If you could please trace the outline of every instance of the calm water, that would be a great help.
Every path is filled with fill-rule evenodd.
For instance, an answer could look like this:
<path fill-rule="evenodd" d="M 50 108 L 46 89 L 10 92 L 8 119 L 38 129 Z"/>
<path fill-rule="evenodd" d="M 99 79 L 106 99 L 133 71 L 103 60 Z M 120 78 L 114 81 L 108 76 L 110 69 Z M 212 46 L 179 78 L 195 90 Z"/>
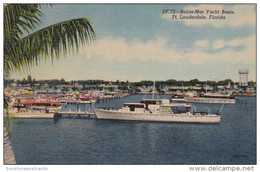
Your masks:
<path fill-rule="evenodd" d="M 247 105 L 238 104 L 232 105 L 225 105 L 222 117 L 220 124 L 193 124 L 146 122 L 118 121 L 90 119 L 60 119 L 56 122 L 50 119 L 23 119 L 12 123 L 13 127 L 11 140 L 16 158 L 17 164 L 256 164 L 256 97 L 246 97 Z M 100 107 L 121 107 L 124 102 L 138 102 L 143 96 L 133 95 L 125 98 L 106 102 L 94 105 Z M 221 105 L 206 105 L 213 111 L 217 111 Z M 196 104 L 197 109 L 206 109 L 204 105 Z M 79 109 L 90 108 L 80 104 Z"/>

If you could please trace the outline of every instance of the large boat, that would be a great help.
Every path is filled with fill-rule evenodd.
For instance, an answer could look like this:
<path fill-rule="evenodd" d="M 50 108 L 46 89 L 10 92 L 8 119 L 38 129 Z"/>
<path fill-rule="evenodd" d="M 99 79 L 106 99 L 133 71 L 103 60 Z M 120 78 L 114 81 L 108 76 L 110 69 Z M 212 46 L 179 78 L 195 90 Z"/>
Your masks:
<path fill-rule="evenodd" d="M 202 95 L 198 97 L 185 97 L 185 102 L 190 103 L 205 103 L 222 104 L 235 104 L 236 100 L 235 97 L 229 95 L 219 94 L 205 94 L 203 95 Z"/>
<path fill-rule="evenodd" d="M 218 114 L 213 114 L 209 112 L 197 112 L 193 106 L 189 104 L 183 103 L 170 103 L 170 99 L 144 99 L 139 103 L 125 103 L 121 109 L 117 110 L 110 110 L 98 109 L 94 108 L 94 111 L 98 119 L 122 120 L 150 121 L 167 122 L 173 122 L 194 123 L 220 123 L 221 118 L 220 111 Z"/>

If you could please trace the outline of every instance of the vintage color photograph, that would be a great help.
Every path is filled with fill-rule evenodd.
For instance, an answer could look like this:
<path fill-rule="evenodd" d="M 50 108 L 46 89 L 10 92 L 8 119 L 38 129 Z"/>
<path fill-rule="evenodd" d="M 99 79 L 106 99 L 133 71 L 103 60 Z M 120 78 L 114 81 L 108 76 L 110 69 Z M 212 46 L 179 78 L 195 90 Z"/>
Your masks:
<path fill-rule="evenodd" d="M 89 3 L 73 4 L 24 4 L 3 3 L 3 81 L 3 110 L 4 114 L 3 125 L 3 165 L 32 165 L 249 165 L 252 169 L 256 164 L 256 8 L 256 4 L 132 4 L 93 4 Z"/>

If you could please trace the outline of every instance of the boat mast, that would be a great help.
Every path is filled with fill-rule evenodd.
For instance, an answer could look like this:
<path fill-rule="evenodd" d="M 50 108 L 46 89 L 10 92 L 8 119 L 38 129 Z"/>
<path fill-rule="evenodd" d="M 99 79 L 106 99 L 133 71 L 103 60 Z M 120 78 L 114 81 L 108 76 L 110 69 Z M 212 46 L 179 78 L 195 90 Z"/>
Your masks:
<path fill-rule="evenodd" d="M 154 99 L 154 95 L 155 87 L 155 82 L 154 80 L 153 88 L 152 99 Z"/>
<path fill-rule="evenodd" d="M 206 82 L 206 95 L 207 93 L 207 80 Z"/>

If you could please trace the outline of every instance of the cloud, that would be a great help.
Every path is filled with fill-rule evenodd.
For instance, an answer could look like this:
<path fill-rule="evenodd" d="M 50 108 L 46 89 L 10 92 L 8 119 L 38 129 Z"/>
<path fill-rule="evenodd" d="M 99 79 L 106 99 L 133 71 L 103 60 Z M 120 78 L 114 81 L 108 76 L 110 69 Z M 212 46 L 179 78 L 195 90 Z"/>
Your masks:
<path fill-rule="evenodd" d="M 256 64 L 256 37 L 255 35 L 251 35 L 249 36 L 244 38 L 234 39 L 227 41 L 219 40 L 211 43 L 212 50 L 218 50 L 225 47 L 223 50 L 216 53 L 211 53 L 202 51 L 199 49 L 194 49 L 194 50 L 190 55 L 190 57 L 195 57 L 193 58 L 189 58 L 191 59 L 193 64 L 202 64 L 207 61 L 216 62 L 221 62 L 229 64 Z M 233 48 L 238 46 L 242 46 L 243 48 L 238 50 Z"/>
<path fill-rule="evenodd" d="M 215 50 L 218 50 L 224 48 L 225 46 L 225 42 L 222 40 L 216 40 L 218 41 L 214 41 L 212 44 L 212 48 Z"/>
<path fill-rule="evenodd" d="M 80 50 L 80 54 L 84 56 L 89 59 L 94 58 L 100 58 L 106 60 L 122 63 L 127 63 L 130 61 L 138 61 L 141 63 L 152 61 L 164 62 L 165 63 L 179 64 L 181 61 L 186 63 L 197 64 L 205 64 L 210 63 L 221 62 L 229 64 L 255 64 L 256 56 L 256 40 L 255 35 L 251 35 L 251 36 L 243 38 L 238 39 L 234 39 L 226 41 L 222 40 L 217 40 L 213 42 L 206 40 L 198 40 L 193 43 L 194 47 L 190 47 L 188 51 L 185 49 L 175 45 L 169 45 L 166 38 L 161 37 L 147 41 L 142 41 L 138 39 L 129 40 L 129 41 L 121 37 L 105 37 L 97 41 L 93 44 L 83 49 Z M 242 46 L 243 48 L 238 50 L 233 47 Z M 206 47 L 208 47 L 205 52 L 202 49 Z"/>
<path fill-rule="evenodd" d="M 156 60 L 162 62 L 167 62 L 170 58 L 172 63 L 179 61 L 180 56 L 179 52 L 174 51 L 174 49 L 167 47 L 166 40 L 165 38 L 160 37 L 154 40 L 150 40 L 145 42 L 137 39 L 135 39 L 128 41 L 121 37 L 104 37 L 88 47 L 87 49 L 82 49 L 80 53 L 83 54 L 88 58 L 99 57 L 103 58 L 107 60 L 111 60 L 124 63 L 133 60 L 145 61 L 150 60 Z"/>
<path fill-rule="evenodd" d="M 256 27 L 256 6 L 254 5 L 249 5 L 242 4 L 238 5 L 232 5 L 234 6 L 228 5 L 202 5 L 188 6 L 183 9 L 184 10 L 203 10 L 204 12 L 205 13 L 201 14 L 198 15 L 203 15 L 207 17 L 207 19 L 206 20 L 200 19 L 183 19 L 173 20 L 172 18 L 172 14 L 163 14 L 161 17 L 164 19 L 170 20 L 174 22 L 184 22 L 184 24 L 189 26 L 198 27 L 212 26 L 216 28 L 230 27 L 234 27 L 247 26 Z M 225 19 L 211 19 L 214 18 L 209 16 L 212 15 L 217 16 L 221 16 L 221 15 L 225 17 Z M 213 14 L 207 13 L 207 10 L 212 11 L 219 11 L 219 13 L 217 14 Z M 232 11 L 235 13 L 233 14 L 228 14 L 222 13 L 222 10 L 227 11 Z M 179 12 L 177 15 L 179 18 L 179 14 L 183 16 L 189 16 L 190 14 L 181 14 Z M 190 15 L 195 15 L 195 16 L 199 14 L 192 14 Z"/>
<path fill-rule="evenodd" d="M 207 48 L 209 45 L 209 41 L 207 40 L 198 40 L 196 41 L 195 41 L 194 45 L 197 47 L 203 48 Z"/>
<path fill-rule="evenodd" d="M 244 38 L 239 38 L 228 41 L 226 44 L 231 47 L 236 47 L 243 46 L 249 48 L 251 47 L 253 42 L 255 43 L 254 46 L 256 43 L 256 39 L 254 35 Z"/>

